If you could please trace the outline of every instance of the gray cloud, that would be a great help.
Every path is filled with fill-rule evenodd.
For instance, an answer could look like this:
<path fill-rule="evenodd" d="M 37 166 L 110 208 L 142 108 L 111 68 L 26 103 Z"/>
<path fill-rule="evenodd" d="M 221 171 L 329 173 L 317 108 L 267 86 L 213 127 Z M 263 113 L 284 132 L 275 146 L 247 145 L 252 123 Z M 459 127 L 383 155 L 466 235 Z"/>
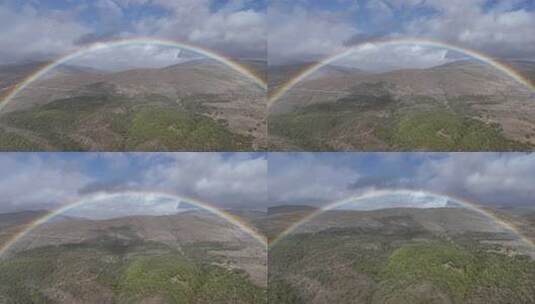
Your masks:
<path fill-rule="evenodd" d="M 0 179 L 0 213 L 18 210 L 52 208 L 88 195 L 102 192 L 113 193 L 127 191 L 165 192 L 198 199 L 222 208 L 237 208 L 258 209 L 281 204 L 305 204 L 318 206 L 371 190 L 386 189 L 407 189 L 431 191 L 468 199 L 484 205 L 509 206 L 532 206 L 535 195 L 535 154 L 513 153 L 455 153 L 447 154 L 425 153 L 386 153 L 382 154 L 348 153 L 317 154 L 299 153 L 295 154 L 275 153 L 267 155 L 206 153 L 106 154 L 99 153 L 69 158 L 58 154 L 0 155 L 0 165 L 6 173 Z"/>
<path fill-rule="evenodd" d="M 133 33 L 136 34 L 154 36 L 191 42 L 195 44 L 221 50 L 235 55 L 248 56 L 265 56 L 267 31 L 265 20 L 266 16 L 265 12 L 248 9 L 244 9 L 244 4 L 237 1 L 232 1 L 220 10 L 215 12 L 210 9 L 212 1 L 204 0 L 176 0 L 170 1 L 160 0 L 154 2 L 169 10 L 171 14 L 167 17 L 157 18 L 149 17 L 135 23 Z"/>
<path fill-rule="evenodd" d="M 453 154 L 442 160 L 425 162 L 418 171 L 419 183 L 424 187 L 447 193 L 455 193 L 480 202 L 499 205 L 532 205 L 535 192 L 533 185 L 535 181 L 535 154 L 508 154 L 483 153 L 479 154 L 467 153 L 465 154 Z"/>
<path fill-rule="evenodd" d="M 337 163 L 318 155 L 305 153 L 303 154 L 277 154 L 269 154 L 268 165 L 269 165 L 268 174 L 268 184 L 269 202 L 271 205 L 286 204 L 320 204 L 348 196 L 353 192 L 352 185 L 361 177 L 360 173 L 348 167 L 343 163 Z"/>
<path fill-rule="evenodd" d="M 8 3 L 0 4 L 0 26 L 3 30 L 0 34 L 0 42 L 3 46 L 0 63 L 27 60 L 42 60 L 54 58 L 77 49 L 79 46 L 113 38 L 124 38 L 144 36 L 155 38 L 176 40 L 209 48 L 228 55 L 238 57 L 265 57 L 267 36 L 265 20 L 266 16 L 265 12 L 246 8 L 247 1 L 231 1 L 216 12 L 212 10 L 213 0 L 99 0 L 97 1 L 82 1 L 73 9 L 65 10 L 36 8 L 30 0 L 21 10 Z M 125 12 L 133 5 L 156 5 L 168 13 L 156 17 L 151 15 L 132 20 Z M 95 21 L 84 22 L 79 14 L 89 11 L 95 15 Z M 150 53 L 137 53 L 135 57 L 152 58 Z M 126 53 L 123 58 L 131 55 Z"/>
<path fill-rule="evenodd" d="M 246 154 L 237 154 L 229 157 L 216 153 L 180 153 L 168 155 L 173 159 L 170 163 L 156 165 L 147 170 L 139 184 L 158 189 L 172 189 L 186 195 L 200 198 L 214 203 L 231 207 L 242 207 L 253 208 L 265 206 L 267 201 L 267 161 L 263 158 L 252 158 Z"/>
<path fill-rule="evenodd" d="M 381 38 L 385 38 L 386 36 L 382 34 L 376 34 L 362 33 L 358 33 L 352 36 L 343 43 L 345 47 L 346 46 L 349 47 L 372 41 L 378 40 Z"/>
<path fill-rule="evenodd" d="M 513 7 L 521 1 L 511 0 L 500 1 L 497 6 L 486 10 L 482 8 L 484 1 L 440 1 L 432 0 L 424 2 L 430 7 L 438 11 L 438 15 L 414 20 L 405 26 L 405 34 L 409 35 L 430 37 L 454 43 L 479 50 L 498 57 L 513 58 L 533 58 L 535 51 L 535 12 Z"/>
<path fill-rule="evenodd" d="M 306 5 L 305 1 L 295 2 L 297 5 L 289 5 L 283 1 L 274 1 L 269 8 L 268 19 L 269 34 L 268 36 L 269 60 L 271 64 L 278 64 L 293 60 L 297 60 L 304 61 L 316 59 L 320 56 L 333 53 L 343 48 L 346 41 L 359 34 L 359 30 L 349 23 L 344 16 L 328 12 L 309 9 Z"/>
<path fill-rule="evenodd" d="M 0 59 L 0 63 L 14 61 L 32 59 L 41 59 L 56 54 L 70 51 L 75 48 L 75 42 L 79 37 L 91 33 L 91 29 L 86 26 L 79 23 L 71 12 L 62 12 L 42 10 L 37 10 L 33 6 L 29 5 L 24 6 L 20 11 L 13 11 L 6 5 L 0 4 L 0 35 L 0 45 L 2 45 L 2 56 Z"/>
<path fill-rule="evenodd" d="M 88 195 L 101 192 L 112 193 L 129 191 L 164 192 L 202 200 L 221 208 L 244 208 L 253 209 L 262 208 L 267 205 L 267 163 L 263 155 L 207 153 L 197 153 L 105 154 L 97 153 L 86 155 L 79 155 L 73 159 L 60 154 L 8 154 L 0 155 L 0 165 L 7 174 L 0 177 L 0 212 L 30 209 L 46 209 L 53 208 Z M 99 169 L 90 169 L 96 165 Z"/>
<path fill-rule="evenodd" d="M 451 56 L 447 56 L 449 50 L 425 47 L 417 45 L 378 45 L 367 44 L 355 50 L 353 54 L 336 62 L 339 65 L 346 65 L 355 67 L 366 70 L 375 71 L 381 71 L 405 68 L 427 68 L 447 63 L 452 61 Z"/>
<path fill-rule="evenodd" d="M 451 1 L 431 0 L 427 1 L 415 0 L 381 0 L 368 2 L 354 1 L 339 1 L 348 9 L 328 10 L 316 5 L 311 1 L 296 1 L 291 5 L 273 5 L 268 14 L 270 32 L 269 47 L 270 60 L 275 63 L 293 61 L 312 60 L 331 55 L 349 47 L 379 37 L 412 37 L 431 38 L 484 52 L 492 56 L 510 59 L 535 59 L 535 12 L 521 7 L 522 0 L 505 0 L 497 2 L 494 6 L 484 7 L 487 1 L 479 0 L 471 1 L 459 0 Z M 353 61 L 367 61 L 360 64 L 377 69 L 407 67 L 424 67 L 446 63 L 440 55 L 443 50 L 427 48 L 423 57 L 421 51 L 408 48 L 398 49 L 382 50 L 383 56 L 370 57 L 356 53 Z M 354 11 L 367 12 L 366 25 L 356 22 L 358 14 L 349 19 L 347 15 Z M 385 58 L 393 62 L 399 62 L 398 66 L 384 65 Z M 419 15 L 415 14 L 422 11 L 433 12 Z M 410 19 L 405 16 L 413 14 Z"/>
<path fill-rule="evenodd" d="M 60 205 L 78 196 L 78 190 L 94 181 L 91 177 L 83 173 L 81 167 L 74 162 L 68 161 L 62 161 L 55 159 L 46 159 L 36 156 L 22 159 L 16 154 L 4 154 L 0 156 L 0 166 L 4 173 L 0 178 L 0 211 L 10 211 L 24 209 L 43 209 Z"/>
<path fill-rule="evenodd" d="M 304 204 L 321 205 L 371 190 L 386 189 L 403 189 L 422 190 L 441 193 L 472 200 L 484 205 L 507 206 L 530 206 L 534 205 L 535 190 L 532 186 L 535 182 L 535 154 L 511 153 L 479 153 L 423 154 L 389 153 L 377 155 L 373 161 L 365 154 L 339 153 L 336 158 L 325 154 L 313 156 L 306 155 L 295 157 L 280 155 L 270 159 L 270 167 L 276 168 L 269 171 L 269 193 L 272 204 Z"/>
<path fill-rule="evenodd" d="M 201 55 L 183 51 L 179 48 L 158 46 L 149 43 L 142 45 L 125 45 L 118 47 L 105 47 L 89 52 L 85 52 L 68 63 L 72 65 L 83 66 L 104 70 L 122 70 L 132 68 L 155 68 L 164 67 L 184 62 L 193 58 L 205 58 Z"/>
<path fill-rule="evenodd" d="M 101 34 L 93 33 L 88 33 L 86 34 L 81 36 L 74 41 L 74 45 L 81 46 L 88 45 L 101 41 L 111 40 L 115 39 L 120 38 L 116 33 L 105 33 Z"/>

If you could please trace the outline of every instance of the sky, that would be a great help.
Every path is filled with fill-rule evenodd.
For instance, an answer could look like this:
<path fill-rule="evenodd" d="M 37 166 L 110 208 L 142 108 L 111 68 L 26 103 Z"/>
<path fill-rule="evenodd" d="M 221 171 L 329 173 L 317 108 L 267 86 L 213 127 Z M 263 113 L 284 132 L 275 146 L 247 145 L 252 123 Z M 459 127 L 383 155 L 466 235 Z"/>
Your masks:
<path fill-rule="evenodd" d="M 73 51 L 87 44 L 114 39 L 140 37 L 147 37 L 157 39 L 169 39 L 207 48 L 231 57 L 248 58 L 266 58 L 266 0 L 1 0 L 0 5 L 0 46 L 0 63 L 9 63 L 32 60 L 49 60 Z M 165 59 L 174 64 L 177 54 L 176 50 L 156 48 L 124 47 L 115 52 L 104 54 L 109 58 L 138 60 L 142 58 L 146 61 L 156 60 L 160 62 Z"/>
<path fill-rule="evenodd" d="M 371 39 L 405 37 L 429 38 L 472 49 L 503 59 L 535 59 L 535 1 L 530 0 L 343 0 L 271 0 L 268 10 L 268 55 L 270 64 L 283 64 L 301 61 L 314 61 L 342 51 Z M 349 61 L 354 66 L 369 70 L 378 70 L 413 67 L 427 67 L 443 64 L 453 60 L 465 58 L 463 54 L 442 49 L 409 45 L 382 47 L 375 45 L 372 50 L 368 48 L 355 53 Z"/>
<path fill-rule="evenodd" d="M 0 153 L 0 166 L 6 174 L 0 176 L 0 213 L 28 210 L 54 209 L 81 198 L 134 191 L 141 192 L 163 192 L 197 199 L 221 209 L 242 209 L 263 210 L 268 207 L 284 204 L 322 206 L 334 201 L 375 190 L 396 189 L 437 192 L 469 200 L 481 205 L 502 207 L 521 206 L 534 206 L 535 188 L 535 154 L 519 153 L 268 153 Z M 163 196 L 126 196 L 129 201 L 138 201 L 140 207 L 151 208 L 162 207 L 161 212 L 177 209 L 177 202 Z M 105 197 L 102 203 L 124 202 L 124 197 Z M 410 206 L 429 200 L 425 197 L 411 197 Z"/>
<path fill-rule="evenodd" d="M 96 42 L 122 38 L 145 37 L 176 40 L 207 48 L 232 57 L 268 59 L 273 65 L 295 62 L 316 61 L 371 39 L 403 37 L 430 38 L 472 49 L 503 59 L 535 59 L 535 0 L 292 0 L 29 0 L 2 0 L 0 4 L 0 45 L 0 64 L 32 60 L 49 60 Z M 418 45 L 380 46 L 375 45 L 356 52 L 349 58 L 339 63 L 369 70 L 383 70 L 412 67 L 423 68 L 442 64 L 467 57 L 460 53 L 438 48 L 423 47 Z M 105 68 L 111 62 L 160 66 L 178 63 L 189 54 L 178 54 L 176 49 L 132 46 L 89 56 L 82 64 Z"/>
<path fill-rule="evenodd" d="M 328 203 L 376 190 L 395 189 L 404 189 L 425 192 L 434 192 L 464 199 L 484 206 L 503 207 L 535 206 L 535 154 L 519 153 L 348 153 L 294 153 L 286 154 L 270 153 L 268 157 L 268 185 L 269 201 L 271 205 L 292 204 L 300 204 L 316 206 L 323 206 Z"/>
<path fill-rule="evenodd" d="M 203 201 L 218 208 L 229 209 L 240 208 L 255 209 L 259 206 L 265 206 L 267 198 L 267 163 L 265 154 L 228 153 L 0 153 L 0 166 L 5 174 L 0 177 L 0 213 L 28 210 L 54 209 L 79 199 L 107 193 L 120 193 L 130 191 L 164 192 L 180 196 L 184 196 Z M 151 206 L 164 203 L 175 208 L 177 203 L 149 196 L 129 196 L 128 200 L 140 200 Z M 115 201 L 122 201 L 121 196 Z"/>

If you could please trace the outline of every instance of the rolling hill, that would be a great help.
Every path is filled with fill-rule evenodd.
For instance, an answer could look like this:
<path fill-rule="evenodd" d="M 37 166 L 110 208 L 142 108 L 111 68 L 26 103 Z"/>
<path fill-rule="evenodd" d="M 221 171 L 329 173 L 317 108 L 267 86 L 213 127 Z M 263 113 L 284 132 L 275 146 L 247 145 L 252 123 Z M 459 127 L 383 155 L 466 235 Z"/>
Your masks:
<path fill-rule="evenodd" d="M 334 75 L 330 73 L 323 77 L 321 73 L 298 84 L 273 104 L 268 117 L 270 147 L 274 150 L 355 151 L 361 150 L 428 151 L 489 151 L 532 150 L 535 145 L 535 95 L 527 88 L 489 66 L 475 61 L 457 61 L 445 65 L 424 69 L 407 69 L 378 73 L 348 72 L 342 75 Z M 529 75 L 535 71 L 533 64 L 525 62 L 514 62 L 518 69 Z"/>
<path fill-rule="evenodd" d="M 199 60 L 157 69 L 134 69 L 116 72 L 106 72 L 77 68 L 61 68 L 37 81 L 19 93 L 4 109 L 0 116 L 0 150 L 17 151 L 23 150 L 50 151 L 199 151 L 262 150 L 266 147 L 265 102 L 265 92 L 246 77 L 216 62 L 205 60 Z M 8 75 L 11 68 L 0 73 Z M 253 66 L 260 65 L 256 61 Z"/>
<path fill-rule="evenodd" d="M 275 303 L 464 303 L 531 303 L 535 302 L 533 281 L 535 277 L 535 250 L 519 241 L 518 237 L 477 213 L 459 208 L 441 208 L 423 209 L 395 208 L 370 211 L 355 211 L 345 210 L 329 211 L 311 221 L 272 245 L 269 252 L 269 300 Z M 279 220 L 282 214 L 275 214 Z"/>
<path fill-rule="evenodd" d="M 213 215 L 200 211 L 192 211 L 168 216 L 138 216 L 106 220 L 70 219 L 49 222 L 37 228 L 18 242 L 0 260 L 0 303 L 7 303 L 266 303 L 267 273 L 267 249 L 259 242 L 235 226 Z"/>

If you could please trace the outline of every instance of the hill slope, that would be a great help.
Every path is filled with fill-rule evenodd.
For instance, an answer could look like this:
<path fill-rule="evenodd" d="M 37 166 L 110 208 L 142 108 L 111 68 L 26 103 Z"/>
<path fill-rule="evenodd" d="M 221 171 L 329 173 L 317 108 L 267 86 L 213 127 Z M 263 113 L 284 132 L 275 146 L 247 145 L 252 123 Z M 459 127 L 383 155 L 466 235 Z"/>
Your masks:
<path fill-rule="evenodd" d="M 269 254 L 269 300 L 278 303 L 430 303 L 533 303 L 535 292 L 532 282 L 535 277 L 535 252 L 518 241 L 518 237 L 503 229 L 479 214 L 458 208 L 412 209 L 399 208 L 370 211 L 329 211 L 272 245 Z"/>
<path fill-rule="evenodd" d="M 271 107 L 269 117 L 270 146 L 277 150 L 372 150 L 485 151 L 532 150 L 535 146 L 535 95 L 527 88 L 489 66 L 470 61 L 461 61 L 427 69 L 407 69 L 375 74 L 355 73 L 339 76 L 314 77 L 299 84 L 286 94 Z M 530 64 L 517 62 L 527 74 L 534 67 Z"/>
<path fill-rule="evenodd" d="M 101 221 L 70 219 L 44 224 L 19 241 L 0 261 L 0 302 L 5 303 L 202 303 L 266 303 L 266 247 L 236 227 L 208 213 L 193 211 L 171 216 L 138 216 Z"/>
<path fill-rule="evenodd" d="M 167 151 L 192 150 L 196 151 L 261 150 L 266 147 L 265 110 L 265 95 L 262 89 L 244 76 L 218 63 L 210 61 L 198 61 L 157 69 L 136 69 L 112 73 L 98 73 L 91 71 L 61 73 L 57 72 L 37 81 L 18 94 L 0 115 L 0 150 L 36 150 Z"/>

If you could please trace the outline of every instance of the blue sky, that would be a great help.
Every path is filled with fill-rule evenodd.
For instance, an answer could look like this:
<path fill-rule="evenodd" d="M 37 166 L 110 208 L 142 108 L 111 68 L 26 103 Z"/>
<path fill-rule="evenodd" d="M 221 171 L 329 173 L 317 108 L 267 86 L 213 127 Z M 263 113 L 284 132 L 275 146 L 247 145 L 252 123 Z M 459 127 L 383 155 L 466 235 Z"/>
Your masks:
<path fill-rule="evenodd" d="M 0 165 L 7 174 L 0 177 L 0 212 L 5 212 L 30 209 L 47 209 L 54 208 L 65 202 L 102 192 L 145 191 L 163 192 L 200 199 L 222 208 L 255 208 L 266 204 L 267 191 L 266 186 L 267 166 L 264 154 L 234 153 L 1 153 L 0 158 Z"/>
<path fill-rule="evenodd" d="M 275 154 L 268 155 L 268 170 L 269 196 L 270 204 L 304 204 L 321 205 L 369 191 L 384 189 L 401 189 L 418 190 L 443 193 L 475 201 L 483 205 L 502 206 L 534 206 L 535 189 L 531 186 L 535 183 L 535 155 L 522 153 L 305 153 Z"/>
<path fill-rule="evenodd" d="M 182 6 L 186 9 L 193 11 L 195 7 L 190 4 L 195 1 L 183 1 L 179 0 L 173 1 L 158 0 L 154 1 L 147 0 L 135 1 L 113 0 L 83 0 L 79 1 L 65 0 L 35 0 L 29 1 L 11 0 L 7 0 L 2 3 L 4 8 L 20 13 L 29 8 L 33 8 L 40 11 L 45 11 L 55 13 L 63 13 L 74 12 L 73 16 L 81 23 L 92 28 L 97 35 L 109 34 L 111 32 L 117 32 L 130 31 L 134 30 L 136 24 L 148 18 L 160 19 L 174 16 L 173 8 Z M 228 0 L 206 1 L 197 1 L 200 7 L 206 6 L 207 11 L 213 14 L 226 10 L 235 11 L 245 11 L 249 10 L 258 12 L 262 12 L 266 10 L 267 2 L 261 0 L 239 1 Z M 113 28 L 106 28 L 107 17 L 112 16 L 109 14 L 115 14 L 116 19 Z"/>
<path fill-rule="evenodd" d="M 119 193 L 131 191 L 163 192 L 200 199 L 221 208 L 263 209 L 267 207 L 283 204 L 308 204 L 318 206 L 373 190 L 392 189 L 404 189 L 437 192 L 460 197 L 488 206 L 534 206 L 535 188 L 535 154 L 517 153 L 53 153 L 52 153 L 1 153 L 0 165 L 7 174 L 0 177 L 0 212 L 33 209 L 53 209 L 65 202 L 100 193 Z"/>
<path fill-rule="evenodd" d="M 8 0 L 0 2 L 0 43 L 4 46 L 0 53 L 0 63 L 28 60 L 41 60 L 53 58 L 72 51 L 85 44 L 111 39 L 141 37 L 139 36 L 175 40 L 207 48 L 235 57 L 265 57 L 266 26 L 265 21 L 267 2 L 260 0 L 82 0 L 78 1 L 68 0 Z M 144 56 L 137 49 L 134 56 Z"/>
<path fill-rule="evenodd" d="M 423 37 L 447 42 L 486 53 L 491 56 L 508 59 L 535 59 L 535 1 L 531 0 L 349 0 L 167 0 L 7 0 L 0 3 L 0 44 L 4 47 L 0 51 L 0 63 L 53 58 L 76 49 L 83 44 L 116 38 L 147 36 L 182 41 L 212 49 L 233 57 L 268 58 L 271 64 L 315 60 L 346 49 L 352 45 L 378 37 Z M 368 69 L 375 69 L 434 66 L 451 61 L 451 55 L 444 51 L 399 46 L 376 50 L 373 54 L 356 54 L 352 64 L 360 64 Z M 121 53 L 123 58 L 154 57 L 154 51 L 144 54 L 142 49 Z"/>
<path fill-rule="evenodd" d="M 535 1 L 521 0 L 452 0 L 448 1 L 436 0 L 303 0 L 294 1 L 272 0 L 268 16 L 269 40 L 269 59 L 272 64 L 280 64 L 289 62 L 315 60 L 344 50 L 351 46 L 375 38 L 412 37 L 429 38 L 484 52 L 491 56 L 507 59 L 535 59 Z M 423 50 L 390 46 L 388 50 L 375 50 L 375 54 L 354 55 L 357 61 L 368 62 L 367 66 L 378 65 L 385 61 L 400 62 L 402 58 L 410 58 L 409 62 L 416 67 L 424 67 L 446 63 L 449 59 L 439 50 Z"/>

